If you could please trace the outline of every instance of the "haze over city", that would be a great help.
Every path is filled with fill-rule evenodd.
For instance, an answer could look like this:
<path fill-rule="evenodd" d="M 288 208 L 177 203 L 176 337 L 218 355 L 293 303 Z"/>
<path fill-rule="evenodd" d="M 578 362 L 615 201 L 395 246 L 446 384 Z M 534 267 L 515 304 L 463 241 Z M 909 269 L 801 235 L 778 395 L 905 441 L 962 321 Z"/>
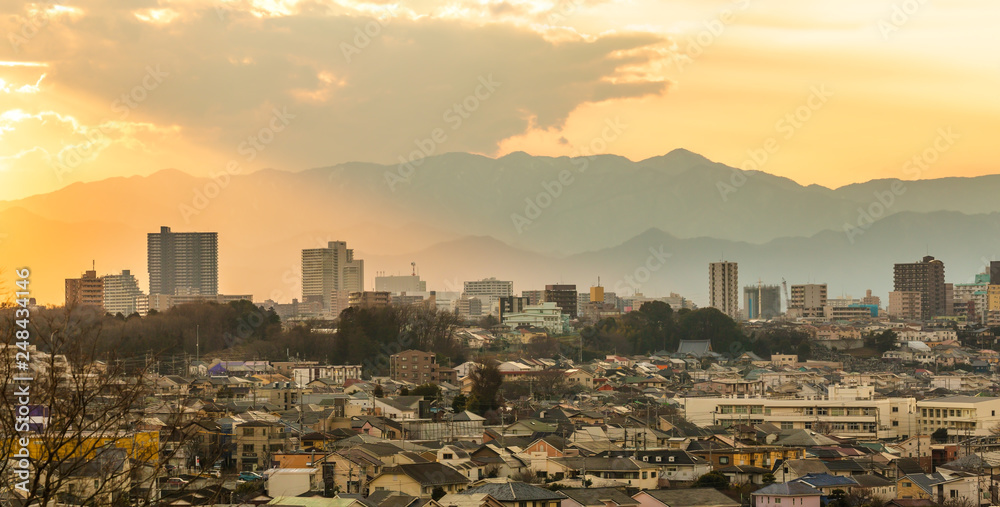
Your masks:
<path fill-rule="evenodd" d="M 999 2 L 977 0 L 0 0 L 0 507 L 235 507 L 994 507 L 1000 504 L 1000 103 Z"/>

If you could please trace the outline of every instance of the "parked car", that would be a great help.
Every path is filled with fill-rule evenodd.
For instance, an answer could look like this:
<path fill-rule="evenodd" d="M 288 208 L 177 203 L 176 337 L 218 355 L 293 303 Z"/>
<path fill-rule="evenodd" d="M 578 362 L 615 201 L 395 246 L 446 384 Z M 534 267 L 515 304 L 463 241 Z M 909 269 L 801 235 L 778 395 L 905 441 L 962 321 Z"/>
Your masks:
<path fill-rule="evenodd" d="M 172 477 L 162 483 L 165 489 L 180 489 L 183 487 L 188 485 L 190 481 L 185 480 L 179 477 Z"/>
<path fill-rule="evenodd" d="M 261 480 L 263 477 L 259 474 L 252 472 L 241 472 L 238 477 L 237 482 L 239 484 Z"/>

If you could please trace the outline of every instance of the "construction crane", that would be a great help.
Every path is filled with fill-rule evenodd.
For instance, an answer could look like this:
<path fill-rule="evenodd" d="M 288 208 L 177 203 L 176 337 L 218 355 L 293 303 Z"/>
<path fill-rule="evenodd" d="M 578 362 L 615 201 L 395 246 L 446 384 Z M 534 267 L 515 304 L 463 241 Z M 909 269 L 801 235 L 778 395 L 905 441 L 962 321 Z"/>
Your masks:
<path fill-rule="evenodd" d="M 782 284 L 785 296 L 786 304 L 786 312 L 790 305 L 790 301 L 787 284 L 786 280 L 782 277 Z"/>

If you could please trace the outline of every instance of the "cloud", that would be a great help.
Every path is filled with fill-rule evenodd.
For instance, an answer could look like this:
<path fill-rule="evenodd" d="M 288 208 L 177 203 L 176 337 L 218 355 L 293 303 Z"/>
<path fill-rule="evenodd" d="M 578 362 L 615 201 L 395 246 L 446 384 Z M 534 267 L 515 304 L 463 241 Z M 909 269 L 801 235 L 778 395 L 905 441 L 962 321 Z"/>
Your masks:
<path fill-rule="evenodd" d="M 318 2 L 143 2 L 103 1 L 71 3 L 75 16 L 57 18 L 20 48 L 22 58 L 47 64 L 43 89 L 60 90 L 86 103 L 81 112 L 50 107 L 95 125 L 119 119 L 126 103 L 128 121 L 160 127 L 176 127 L 186 140 L 193 140 L 219 154 L 219 160 L 191 160 L 183 169 L 204 173 L 228 157 L 238 156 L 238 146 L 267 125 L 276 107 L 296 116 L 288 127 L 294 135 L 278 135 L 253 164 L 299 169 L 352 160 L 390 162 L 413 150 L 414 143 L 440 128 L 447 131 L 447 140 L 439 145 L 439 151 L 494 152 L 502 141 L 534 127 L 559 129 L 572 111 L 586 103 L 662 94 L 666 84 L 633 71 L 660 57 L 645 49 L 665 42 L 660 36 L 644 33 L 614 33 L 592 37 L 576 36 L 555 42 L 527 26 L 427 17 L 401 6 L 378 18 L 370 13 L 389 11 L 389 6 L 375 3 L 343 6 Z M 487 99 L 482 99 L 456 129 L 447 115 L 474 94 L 484 78 L 501 84 Z M 483 9 L 517 13 L 527 8 L 524 2 L 487 4 Z M 18 27 L 0 22 L 0 32 Z M 153 87 L 150 71 L 159 74 Z"/>

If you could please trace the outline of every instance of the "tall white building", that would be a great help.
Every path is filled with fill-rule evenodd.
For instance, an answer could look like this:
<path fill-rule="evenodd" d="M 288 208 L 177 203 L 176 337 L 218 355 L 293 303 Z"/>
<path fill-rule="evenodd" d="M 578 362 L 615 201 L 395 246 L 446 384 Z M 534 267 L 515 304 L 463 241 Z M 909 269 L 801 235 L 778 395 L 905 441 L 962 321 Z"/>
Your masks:
<path fill-rule="evenodd" d="M 147 306 L 148 302 L 144 305 L 138 300 L 143 294 L 138 285 L 136 277 L 130 273 L 130 270 L 122 270 L 121 274 L 110 274 L 103 277 L 104 290 L 103 295 L 103 304 L 105 312 L 115 315 L 119 313 L 127 317 L 133 313 L 142 313 L 139 306 Z"/>
<path fill-rule="evenodd" d="M 499 302 L 500 298 L 514 296 L 512 281 L 497 280 L 496 278 L 488 278 L 477 281 L 468 281 L 464 282 L 464 286 L 463 297 L 475 297 L 481 299 L 483 303 L 483 314 L 492 313 L 494 308 L 499 308 Z"/>
<path fill-rule="evenodd" d="M 419 275 L 390 275 L 386 276 L 375 276 L 375 291 L 388 292 L 395 294 L 408 293 L 423 292 L 427 291 L 426 281 L 421 281 Z"/>
<path fill-rule="evenodd" d="M 721 261 L 710 263 L 709 282 L 709 306 L 716 308 L 725 314 L 736 320 L 740 319 L 739 304 L 740 295 L 738 277 L 738 267 L 736 262 Z"/>
<path fill-rule="evenodd" d="M 302 250 L 302 294 L 304 302 L 317 301 L 322 302 L 325 313 L 332 313 L 331 299 L 334 291 L 359 292 L 364 291 L 364 262 L 360 259 L 355 259 L 353 249 L 348 249 L 344 241 L 333 241 L 328 243 L 328 248 L 306 249 Z"/>

